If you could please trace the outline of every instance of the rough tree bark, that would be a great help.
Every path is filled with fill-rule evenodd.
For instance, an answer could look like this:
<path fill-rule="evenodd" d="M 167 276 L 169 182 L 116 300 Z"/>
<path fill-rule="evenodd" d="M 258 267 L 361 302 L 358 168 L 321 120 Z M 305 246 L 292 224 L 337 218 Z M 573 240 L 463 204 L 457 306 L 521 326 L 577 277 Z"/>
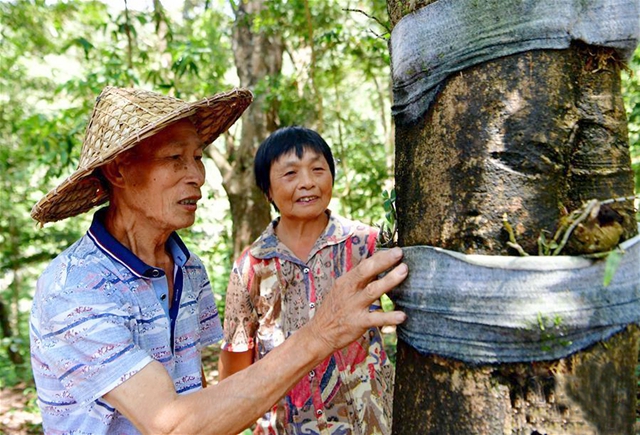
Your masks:
<path fill-rule="evenodd" d="M 508 247 L 501 216 L 507 213 L 521 245 L 530 253 L 537 253 L 536 240 L 541 230 L 554 231 L 565 209 L 573 210 L 590 198 L 604 199 L 632 195 L 634 187 L 628 147 L 626 118 L 620 91 L 620 63 L 611 49 L 576 45 L 567 50 L 542 50 L 505 57 L 473 67 L 449 78 L 433 106 L 416 125 L 396 125 L 396 183 L 400 246 L 433 245 L 469 254 L 518 255 Z M 563 435 L 634 434 L 636 380 L 635 369 L 638 347 L 638 329 L 631 327 L 605 342 L 563 360 L 541 363 L 473 366 L 435 355 L 421 355 L 404 342 L 399 341 L 394 406 L 394 434 L 416 435 L 475 434 Z M 434 1 L 417 1 L 409 6 L 401 0 L 387 0 L 393 25 L 403 16 Z M 636 234 L 632 202 L 616 205 L 624 218 L 622 240 Z"/>
<path fill-rule="evenodd" d="M 253 173 L 253 160 L 257 147 L 266 136 L 277 128 L 277 110 L 260 95 L 256 95 L 254 101 L 243 115 L 240 144 L 236 146 L 229 141 L 226 145 L 226 156 L 213 147 L 208 148 L 222 176 L 222 183 L 229 199 L 232 218 L 232 236 L 234 251 L 234 258 L 237 258 L 243 249 L 257 238 L 270 221 L 270 206 L 263 195 L 255 185 Z M 279 74 L 282 66 L 283 44 L 278 34 L 272 34 L 262 31 L 256 32 L 252 27 L 254 17 L 263 8 L 264 0 L 245 0 L 235 3 L 231 2 L 235 15 L 235 23 L 233 31 L 233 53 L 241 87 L 252 89 L 263 79 Z"/>

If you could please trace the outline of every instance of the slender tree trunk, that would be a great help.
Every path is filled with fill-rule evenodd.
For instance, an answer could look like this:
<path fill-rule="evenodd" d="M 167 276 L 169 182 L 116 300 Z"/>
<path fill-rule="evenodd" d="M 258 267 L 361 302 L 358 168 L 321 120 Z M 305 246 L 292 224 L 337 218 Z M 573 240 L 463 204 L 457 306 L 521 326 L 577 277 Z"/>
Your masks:
<path fill-rule="evenodd" d="M 502 58 L 469 69 L 448 79 L 430 111 L 416 125 L 396 125 L 396 182 L 400 246 L 432 245 L 470 254 L 518 255 L 507 246 L 508 236 L 503 228 L 502 215 L 507 213 L 522 247 L 531 254 L 537 253 L 536 240 L 542 230 L 554 231 L 565 210 L 577 209 L 585 200 L 615 198 L 633 194 L 633 175 L 630 164 L 625 113 L 620 92 L 620 63 L 612 51 L 590 46 L 574 46 L 567 50 L 529 52 Z M 579 435 L 598 434 L 634 434 L 636 378 L 634 373 L 638 351 L 638 331 L 633 326 L 606 341 L 563 360 L 540 363 L 473 366 L 435 355 L 422 355 L 399 340 L 394 407 L 394 433 L 411 435 L 520 434 Z M 637 232 L 632 203 L 621 203 L 617 209 L 624 218 L 622 239 L 630 238 Z M 409 11 L 401 1 L 387 0 L 393 24 Z M 432 1 L 415 2 L 416 9 Z M 571 253 L 580 254 L 579 245 Z"/>
<path fill-rule="evenodd" d="M 315 106 L 316 110 L 317 122 L 316 130 L 321 134 L 322 134 L 324 127 L 323 102 L 322 94 L 318 88 L 316 73 L 317 69 L 317 58 L 315 46 L 314 28 L 312 18 L 311 8 L 308 0 L 303 1 L 307 26 L 307 44 L 310 50 L 311 54 L 309 69 L 309 74 L 314 96 L 316 104 Z"/>
<path fill-rule="evenodd" d="M 129 15 L 129 10 L 127 0 L 124 0 L 125 5 L 124 14 L 125 18 L 124 29 L 123 29 L 127 39 L 126 64 L 129 70 L 133 70 L 133 39 L 131 29 L 132 28 L 131 21 Z M 130 81 L 129 86 L 134 86 L 133 80 L 131 78 Z"/>
<path fill-rule="evenodd" d="M 236 17 L 233 33 L 233 47 L 235 63 L 241 86 L 254 90 L 255 99 L 243 116 L 240 144 L 236 146 L 228 143 L 226 155 L 213 155 L 214 159 L 222 175 L 224 188 L 229 198 L 232 220 L 232 237 L 234 249 L 234 257 L 238 257 L 243 249 L 257 238 L 270 221 L 270 205 L 255 184 L 253 172 L 253 160 L 258 146 L 278 125 L 276 105 L 266 101 L 263 95 L 255 93 L 256 85 L 262 81 L 279 74 L 282 66 L 283 44 L 279 35 L 255 30 L 252 26 L 256 14 L 263 8 L 264 0 L 249 0 L 232 4 Z"/>

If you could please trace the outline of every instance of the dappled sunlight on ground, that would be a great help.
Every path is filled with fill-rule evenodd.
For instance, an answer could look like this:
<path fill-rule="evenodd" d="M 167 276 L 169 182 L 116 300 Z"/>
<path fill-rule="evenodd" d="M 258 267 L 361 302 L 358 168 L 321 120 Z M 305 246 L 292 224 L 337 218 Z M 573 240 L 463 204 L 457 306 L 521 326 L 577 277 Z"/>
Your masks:
<path fill-rule="evenodd" d="M 20 385 L 15 387 L 0 389 L 0 434 L 7 435 L 15 435 L 38 434 L 42 434 L 41 422 L 41 418 L 35 406 L 35 391 L 32 389 L 25 389 L 25 385 Z"/>

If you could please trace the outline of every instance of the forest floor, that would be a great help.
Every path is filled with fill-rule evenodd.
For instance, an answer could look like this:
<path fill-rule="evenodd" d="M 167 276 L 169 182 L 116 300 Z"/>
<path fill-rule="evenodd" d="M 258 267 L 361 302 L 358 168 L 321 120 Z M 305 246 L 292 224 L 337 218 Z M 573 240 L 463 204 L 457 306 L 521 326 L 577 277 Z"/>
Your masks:
<path fill-rule="evenodd" d="M 0 389 L 0 434 L 5 435 L 15 435 L 42 434 L 41 419 L 36 407 L 29 404 L 35 402 L 35 392 L 25 389 L 25 385 L 19 385 L 14 387 Z"/>

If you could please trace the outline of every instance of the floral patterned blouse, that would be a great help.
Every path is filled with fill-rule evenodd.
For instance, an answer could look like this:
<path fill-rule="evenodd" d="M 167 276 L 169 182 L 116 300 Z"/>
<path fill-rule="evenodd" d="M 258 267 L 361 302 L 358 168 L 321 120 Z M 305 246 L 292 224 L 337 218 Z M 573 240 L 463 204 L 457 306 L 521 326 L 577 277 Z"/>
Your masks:
<path fill-rule="evenodd" d="M 225 339 L 223 349 L 232 352 L 254 351 L 256 360 L 263 357 L 309 321 L 336 279 L 373 253 L 376 245 L 377 229 L 334 215 L 329 214 L 328 225 L 315 243 L 306 262 L 296 257 L 277 237 L 274 230 L 280 219 L 274 220 L 254 243 L 248 247 L 234 264 L 227 292 L 225 319 L 224 323 Z M 366 435 L 391 433 L 393 381 L 394 370 L 384 350 L 380 330 L 372 328 L 356 342 L 329 357 L 307 375 L 268 413 L 258 422 L 255 433 L 266 434 L 336 435 L 341 434 Z M 378 303 L 372 309 L 381 308 Z"/>

